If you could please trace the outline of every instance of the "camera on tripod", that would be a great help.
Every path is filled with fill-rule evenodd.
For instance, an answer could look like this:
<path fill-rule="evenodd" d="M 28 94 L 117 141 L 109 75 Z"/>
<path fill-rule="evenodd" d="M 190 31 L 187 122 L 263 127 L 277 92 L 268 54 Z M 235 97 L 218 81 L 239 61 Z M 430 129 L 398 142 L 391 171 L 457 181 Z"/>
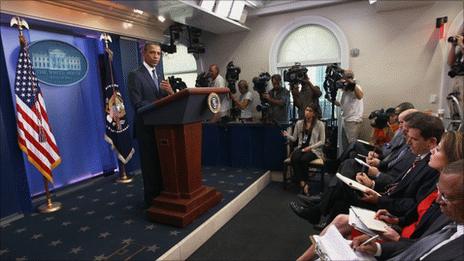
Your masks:
<path fill-rule="evenodd" d="M 170 76 L 172 77 L 168 77 L 169 84 L 171 85 L 173 91 L 176 92 L 177 92 L 186 88 L 188 88 L 187 87 L 186 83 L 182 81 L 182 78 L 177 78 L 174 76 Z"/>
<path fill-rule="evenodd" d="M 456 76 L 463 76 L 464 74 L 464 64 L 461 60 L 461 56 L 457 56 L 455 61 L 453 65 L 451 65 L 451 69 L 448 73 L 448 77 L 449 75 L 452 79 L 453 78 Z M 457 46 L 458 40 L 457 36 L 452 36 L 447 39 L 447 41 Z M 461 50 L 461 52 L 464 52 L 464 50 Z M 464 55 L 464 54 L 461 53 L 461 55 Z"/>
<path fill-rule="evenodd" d="M 266 117 L 266 115 L 270 107 L 270 104 L 266 101 L 268 100 L 263 99 L 262 95 L 266 93 L 267 93 L 266 87 L 268 86 L 268 83 L 271 77 L 269 73 L 268 72 L 264 72 L 258 75 L 258 77 L 254 77 L 252 81 L 253 81 L 253 89 L 259 93 L 260 97 L 260 104 L 255 107 L 257 111 L 262 113 L 262 115 L 263 121 Z"/>
<path fill-rule="evenodd" d="M 258 77 L 254 77 L 252 81 L 253 81 L 253 89 L 259 93 L 260 94 L 262 94 L 266 92 L 266 88 L 271 77 L 269 73 L 267 72 L 262 72 Z"/>
<path fill-rule="evenodd" d="M 346 91 L 354 91 L 356 84 L 353 75 L 351 71 L 347 72 L 341 68 L 338 64 L 334 64 L 327 66 L 326 71 L 325 80 L 323 84 L 324 89 L 326 93 L 325 97 L 333 102 L 336 98 L 338 88 Z"/>
<path fill-rule="evenodd" d="M 235 84 L 238 80 L 239 79 L 239 75 L 241 71 L 240 67 L 234 65 L 232 60 L 227 65 L 226 78 L 227 83 L 228 81 L 228 88 L 230 89 L 231 93 L 235 94 L 236 93 L 236 89 Z"/>
<path fill-rule="evenodd" d="M 201 72 L 203 73 L 199 73 L 197 76 L 195 84 L 195 87 L 209 87 L 212 81 L 211 74 L 210 76 L 209 72 Z"/>
<path fill-rule="evenodd" d="M 288 82 L 292 85 L 293 84 L 301 83 L 305 78 L 306 74 L 308 71 L 308 69 L 304 67 L 299 63 L 295 63 L 289 70 L 284 70 L 284 81 Z"/>

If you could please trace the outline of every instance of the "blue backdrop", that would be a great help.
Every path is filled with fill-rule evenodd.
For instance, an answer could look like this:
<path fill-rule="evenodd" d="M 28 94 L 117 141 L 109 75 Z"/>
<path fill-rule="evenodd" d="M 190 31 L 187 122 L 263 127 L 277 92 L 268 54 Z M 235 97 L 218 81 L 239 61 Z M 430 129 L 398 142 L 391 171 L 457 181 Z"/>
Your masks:
<path fill-rule="evenodd" d="M 85 79 L 75 85 L 64 87 L 55 87 L 40 83 L 48 114 L 51 127 L 56 139 L 63 162 L 53 171 L 54 181 L 52 188 L 58 188 L 114 170 L 117 166 L 117 162 L 111 147 L 104 140 L 104 118 L 100 76 L 98 61 L 98 56 L 102 51 L 102 44 L 98 39 L 80 37 L 72 35 L 38 30 L 34 30 L 34 23 L 28 20 L 31 30 L 24 33 L 29 42 L 44 40 L 58 40 L 71 44 L 80 50 L 88 60 L 89 69 Z M 2 189 L 1 193 L 2 203 L 1 217 L 20 211 L 31 210 L 31 196 L 43 193 L 43 180 L 41 174 L 23 156 L 18 147 L 16 137 L 16 114 L 14 106 L 14 93 L 11 88 L 14 84 L 15 71 L 19 49 L 18 34 L 17 29 L 2 25 L 1 29 L 2 55 L 6 60 L 2 64 L 2 77 L 2 85 L 0 91 L 1 103 L 0 126 L 6 132 L 1 132 L 0 139 L 1 145 L 1 167 Z M 123 78 L 119 44 L 119 39 L 116 39 L 115 54 L 117 58 L 115 69 L 115 76 L 125 96 L 126 107 L 130 107 Z M 138 168 L 137 162 L 133 158 L 129 170 Z M 16 196 L 14 203 L 9 196 Z"/>

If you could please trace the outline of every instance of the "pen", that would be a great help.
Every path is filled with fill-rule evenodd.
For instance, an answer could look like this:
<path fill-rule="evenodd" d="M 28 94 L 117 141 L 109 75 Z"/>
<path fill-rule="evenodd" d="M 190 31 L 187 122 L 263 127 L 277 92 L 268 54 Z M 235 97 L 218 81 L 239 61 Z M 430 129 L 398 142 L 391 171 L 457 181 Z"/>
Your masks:
<path fill-rule="evenodd" d="M 362 243 L 360 246 L 363 246 L 373 241 L 374 240 L 375 240 L 380 237 L 379 236 L 378 234 L 376 235 L 371 237 Z"/>
<path fill-rule="evenodd" d="M 357 156 L 365 158 L 368 157 L 366 155 L 358 154 L 357 155 Z"/>

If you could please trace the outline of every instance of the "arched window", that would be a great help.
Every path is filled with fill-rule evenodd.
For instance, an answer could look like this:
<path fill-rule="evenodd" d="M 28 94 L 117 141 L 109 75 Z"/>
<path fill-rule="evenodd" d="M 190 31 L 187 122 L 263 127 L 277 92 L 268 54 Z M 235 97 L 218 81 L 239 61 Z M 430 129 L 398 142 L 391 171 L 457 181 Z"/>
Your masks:
<path fill-rule="evenodd" d="M 319 97 L 319 102 L 322 109 L 322 118 L 331 118 L 331 103 L 325 99 L 325 92 L 323 86 L 325 75 L 326 65 L 334 63 L 340 63 L 340 47 L 336 38 L 333 33 L 323 26 L 312 24 L 308 24 L 297 28 L 289 33 L 282 42 L 277 57 L 276 69 L 281 74 L 297 62 L 308 69 L 308 76 L 313 84 L 319 86 L 323 94 Z M 293 115 L 292 109 L 290 114 Z M 288 89 L 288 82 L 286 86 Z"/>
<path fill-rule="evenodd" d="M 188 87 L 194 87 L 197 75 L 197 64 L 194 56 L 187 52 L 187 47 L 181 44 L 177 44 L 177 52 L 173 54 L 164 54 L 163 59 L 163 65 L 166 81 L 169 76 L 174 76 L 177 78 L 181 78 L 183 82 L 185 82 Z"/>
<path fill-rule="evenodd" d="M 331 118 L 331 103 L 326 100 L 323 85 L 327 65 L 335 63 L 339 64 L 344 68 L 348 67 L 348 46 L 345 36 L 335 23 L 325 18 L 316 16 L 308 16 L 306 17 L 300 17 L 284 28 L 278 35 L 271 48 L 270 61 L 270 66 L 274 73 L 283 75 L 284 71 L 288 69 L 297 62 L 308 69 L 308 76 L 313 84 L 319 86 L 323 93 L 319 100 L 322 110 L 322 118 Z M 292 106 L 290 107 L 290 119 L 294 114 Z M 288 83 L 284 84 L 288 89 Z"/>

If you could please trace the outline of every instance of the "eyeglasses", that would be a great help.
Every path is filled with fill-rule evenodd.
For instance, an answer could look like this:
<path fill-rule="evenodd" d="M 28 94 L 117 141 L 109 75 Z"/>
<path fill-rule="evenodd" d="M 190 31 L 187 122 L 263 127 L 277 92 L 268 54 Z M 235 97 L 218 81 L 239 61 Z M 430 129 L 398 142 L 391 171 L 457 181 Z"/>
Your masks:
<path fill-rule="evenodd" d="M 450 197 L 446 196 L 445 194 L 441 193 L 437 182 L 436 186 L 439 196 L 440 201 L 445 202 L 443 203 L 448 204 L 453 201 L 459 200 L 463 200 L 464 198 L 464 196 Z"/>

